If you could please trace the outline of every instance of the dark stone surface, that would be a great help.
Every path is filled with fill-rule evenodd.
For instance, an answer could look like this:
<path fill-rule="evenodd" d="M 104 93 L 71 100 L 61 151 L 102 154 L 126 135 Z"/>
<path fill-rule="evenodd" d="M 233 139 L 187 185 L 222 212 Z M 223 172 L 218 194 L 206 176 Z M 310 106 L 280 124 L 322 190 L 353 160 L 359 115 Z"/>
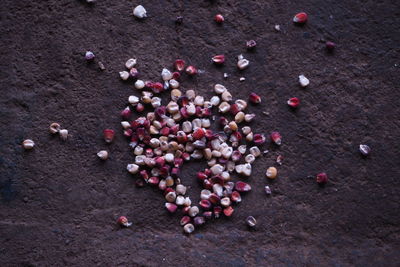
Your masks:
<path fill-rule="evenodd" d="M 93 5 L 71 0 L 27 1 L 3 0 L 0 6 L 0 84 L 1 88 L 0 121 L 0 262 L 2 266 L 40 266 L 85 265 L 120 266 L 168 264 L 226 266 L 264 265 L 395 266 L 399 261 L 399 224 L 400 180 L 399 129 L 400 1 L 258 1 L 143 1 L 149 17 L 141 22 L 132 18 L 132 1 L 99 0 Z M 139 69 L 145 79 L 157 79 L 162 68 L 180 57 L 206 72 L 194 78 L 182 77 L 183 90 L 190 88 L 211 97 L 213 84 L 222 82 L 239 98 L 245 98 L 252 90 L 263 96 L 263 105 L 248 108 L 259 116 L 257 122 L 251 124 L 255 132 L 267 133 L 277 129 L 283 136 L 283 146 L 255 162 L 253 176 L 247 180 L 255 189 L 245 196 L 232 217 L 208 224 L 191 236 L 183 236 L 178 215 L 169 216 L 163 207 L 164 200 L 156 190 L 135 187 L 133 178 L 124 170 L 133 158 L 126 142 L 119 130 L 114 144 L 106 145 L 102 139 L 102 129 L 107 128 L 121 129 L 119 113 L 125 106 L 128 96 L 137 93 L 131 84 L 121 82 L 118 74 L 129 57 L 138 57 Z M 193 163 L 184 167 L 183 182 L 192 186 L 190 193 L 195 202 L 200 190 L 193 174 L 205 165 Z M 284 165 L 279 168 L 279 177 L 271 183 L 264 178 L 265 169 L 274 164 L 277 154 L 285 155 Z M 48 133 L 48 125 L 56 120 L 72 134 L 66 143 Z M 308 177 L 322 171 L 329 173 L 330 181 L 323 189 Z M 250 67 L 241 73 L 235 68 L 236 56 L 241 53 L 252 62 Z M 86 64 L 83 54 L 91 49 L 106 68 L 103 73 L 95 63 Z M 301 27 L 292 24 L 292 17 L 301 10 L 309 13 L 309 22 Z M 119 215 L 126 215 L 135 224 L 132 228 L 120 230 L 114 222 Z M 286 106 L 286 100 L 294 95 L 302 99 L 301 107 L 294 113 Z M 218 69 L 210 63 L 211 55 L 226 54 L 226 64 Z M 243 221 L 250 214 L 259 221 L 256 231 L 249 231 Z M 362 158 L 358 150 L 359 143 L 368 143 L 372 149 L 371 157 Z M 20 145 L 25 138 L 32 138 L 37 143 L 33 151 L 25 152 Z M 300 89 L 297 80 L 298 74 L 304 74 L 312 81 L 308 89 Z M 94 154 L 102 149 L 109 149 L 111 157 L 107 162 L 100 162 Z M 337 45 L 333 55 L 325 52 L 324 40 L 333 40 Z M 245 40 L 255 39 L 258 47 L 252 52 L 246 52 Z M 212 19 L 217 12 L 226 16 L 223 25 L 216 25 Z M 273 193 L 271 197 L 265 196 L 263 187 L 270 183 Z M 181 25 L 174 24 L 177 16 L 185 17 Z M 280 34 L 274 31 L 274 24 L 282 25 Z M 224 71 L 232 74 L 226 82 L 222 77 Z M 247 81 L 238 82 L 242 75 Z"/>

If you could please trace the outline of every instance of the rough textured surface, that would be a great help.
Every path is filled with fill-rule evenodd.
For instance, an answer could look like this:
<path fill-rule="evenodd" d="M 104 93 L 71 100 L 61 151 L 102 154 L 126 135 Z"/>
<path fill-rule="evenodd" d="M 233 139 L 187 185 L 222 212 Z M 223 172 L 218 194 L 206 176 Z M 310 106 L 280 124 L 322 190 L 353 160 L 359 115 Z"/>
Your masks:
<path fill-rule="evenodd" d="M 83 1 L 60 0 L 26 1 L 3 0 L 0 6 L 0 81 L 2 94 L 0 108 L 0 191 L 0 262 L 2 266 L 19 265 L 39 266 L 70 265 L 158 265 L 163 264 L 243 266 L 248 265 L 396 265 L 400 261 L 399 168 L 399 51 L 400 1 L 379 1 L 233 1 L 144 1 L 150 17 L 143 21 L 135 20 L 130 13 L 136 2 L 99 0 L 92 7 Z M 183 89 L 192 88 L 210 97 L 213 84 L 222 81 L 223 71 L 232 75 L 224 83 L 237 97 L 246 98 L 250 91 L 257 91 L 265 100 L 260 107 L 250 107 L 259 117 L 252 126 L 258 133 L 278 130 L 282 133 L 284 144 L 256 162 L 254 174 L 249 180 L 255 190 L 245 196 L 232 218 L 209 224 L 192 236 L 184 236 L 178 223 L 179 216 L 169 216 L 163 207 L 163 199 L 157 190 L 136 188 L 125 167 L 133 158 L 121 133 L 112 145 L 106 145 L 100 136 L 104 128 L 120 129 L 119 111 L 124 108 L 129 94 L 137 94 L 131 84 L 120 82 L 117 72 L 124 69 L 124 62 L 131 56 L 137 56 L 142 77 L 156 80 L 163 66 L 170 66 L 175 58 L 180 57 L 204 70 L 204 74 L 192 79 L 183 77 Z M 269 183 L 264 177 L 266 167 L 273 165 L 278 154 L 285 155 L 284 165 L 279 168 L 279 177 L 271 185 L 273 197 L 266 197 L 262 188 Z M 192 173 L 205 165 L 193 163 L 185 167 L 183 181 L 192 186 L 190 194 L 197 200 L 200 191 Z M 59 122 L 72 133 L 67 143 L 48 134 L 48 125 L 54 121 Z M 102 73 L 95 64 L 87 64 L 82 57 L 85 50 L 92 50 L 108 69 Z M 309 176 L 321 171 L 327 172 L 331 180 L 327 187 L 321 188 Z M 309 12 L 309 22 L 303 27 L 292 25 L 291 18 L 299 11 Z M 235 69 L 236 57 L 241 52 L 252 62 L 248 69 L 240 73 Z M 118 215 L 126 215 L 134 224 L 133 228 L 120 230 L 114 223 Z M 228 60 L 221 69 L 210 64 L 210 56 L 224 52 Z M 301 108 L 294 113 L 284 103 L 294 95 L 302 99 Z M 357 150 L 360 143 L 368 143 L 374 151 L 369 158 L 362 158 Z M 256 217 L 259 223 L 256 231 L 249 231 L 243 221 L 248 215 Z M 19 144 L 26 138 L 32 138 L 37 144 L 33 151 L 24 152 Z M 308 89 L 301 89 L 296 81 L 299 74 L 305 74 L 312 81 Z M 112 155 L 108 162 L 100 162 L 94 154 L 105 147 Z M 326 53 L 322 40 L 333 40 L 339 45 L 333 54 Z M 246 52 L 244 43 L 253 38 L 259 44 L 253 53 Z M 212 18 L 219 11 L 227 19 L 223 25 L 216 25 Z M 178 14 L 184 16 L 184 23 L 178 27 L 173 21 Z M 282 32 L 274 32 L 274 24 L 281 24 Z M 241 76 L 246 76 L 246 82 L 238 82 Z"/>

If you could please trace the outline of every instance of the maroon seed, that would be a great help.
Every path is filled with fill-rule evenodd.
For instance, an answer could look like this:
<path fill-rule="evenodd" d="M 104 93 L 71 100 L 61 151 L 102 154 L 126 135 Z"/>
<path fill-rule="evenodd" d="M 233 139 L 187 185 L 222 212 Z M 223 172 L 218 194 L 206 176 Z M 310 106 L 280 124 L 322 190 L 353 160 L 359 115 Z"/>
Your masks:
<path fill-rule="evenodd" d="M 191 219 L 189 216 L 183 216 L 180 221 L 180 225 L 182 226 L 187 224 L 190 223 Z"/>
<path fill-rule="evenodd" d="M 177 209 L 177 205 L 172 203 L 165 203 L 165 206 L 167 210 L 171 213 L 177 212 L 176 211 Z"/>
<path fill-rule="evenodd" d="M 174 68 L 178 71 L 183 71 L 185 67 L 185 61 L 181 59 L 177 59 L 174 64 Z"/>
<path fill-rule="evenodd" d="M 235 189 L 239 192 L 247 192 L 251 190 L 251 186 L 248 184 L 244 182 L 240 181 L 237 181 L 235 185 Z"/>
<path fill-rule="evenodd" d="M 316 179 L 317 183 L 320 184 L 326 184 L 328 182 L 328 178 L 327 174 L 323 172 L 324 173 L 321 173 L 317 174 Z"/>
<path fill-rule="evenodd" d="M 255 104 L 261 103 L 261 97 L 255 93 L 254 92 L 250 94 L 249 97 L 249 101 Z"/>
<path fill-rule="evenodd" d="M 193 66 L 188 66 L 185 71 L 186 71 L 187 74 L 192 76 L 197 74 L 197 69 Z"/>
<path fill-rule="evenodd" d="M 270 136 L 272 141 L 277 145 L 281 145 L 282 142 L 280 133 L 278 132 L 272 132 Z"/>
<path fill-rule="evenodd" d="M 103 132 L 104 139 L 106 143 L 111 143 L 113 141 L 115 133 L 114 130 L 110 129 L 105 129 Z"/>
<path fill-rule="evenodd" d="M 223 55 L 214 55 L 216 56 L 212 57 L 212 60 L 214 63 L 219 65 L 224 63 L 225 59 L 225 56 Z"/>
<path fill-rule="evenodd" d="M 220 23 L 224 22 L 224 16 L 223 18 L 222 14 L 217 14 L 217 16 L 216 14 L 214 18 L 215 22 L 216 22 L 220 24 Z"/>

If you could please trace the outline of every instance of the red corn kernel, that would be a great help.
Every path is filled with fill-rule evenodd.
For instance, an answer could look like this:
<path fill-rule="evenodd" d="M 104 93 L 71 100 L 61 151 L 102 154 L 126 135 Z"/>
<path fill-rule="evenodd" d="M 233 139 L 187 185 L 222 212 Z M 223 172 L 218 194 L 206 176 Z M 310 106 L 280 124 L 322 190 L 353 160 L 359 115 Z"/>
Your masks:
<path fill-rule="evenodd" d="M 213 139 L 214 135 L 213 131 L 208 129 L 208 130 L 205 131 L 205 137 L 208 139 L 206 140 L 210 140 Z"/>
<path fill-rule="evenodd" d="M 198 172 L 197 174 L 197 178 L 202 181 L 203 181 L 209 177 L 203 172 Z"/>
<path fill-rule="evenodd" d="M 220 175 L 215 175 L 217 176 L 213 176 L 211 179 L 210 177 L 210 180 L 212 184 L 219 184 L 223 186 L 224 184 L 224 180 L 222 176 Z"/>
<path fill-rule="evenodd" d="M 130 76 L 135 79 L 138 78 L 139 74 L 139 71 L 135 68 L 131 68 L 129 72 L 130 72 Z"/>
<path fill-rule="evenodd" d="M 191 157 L 189 153 L 185 152 L 183 154 L 182 152 L 182 157 L 184 160 L 185 161 L 189 161 Z"/>
<path fill-rule="evenodd" d="M 171 171 L 171 175 L 174 179 L 175 178 L 179 177 L 180 171 L 180 169 L 175 167 L 174 168 L 173 167 Z"/>
<path fill-rule="evenodd" d="M 308 16 L 305 12 L 301 12 L 297 14 L 296 14 L 293 19 L 294 24 L 295 23 L 302 24 L 306 22 L 308 18 Z"/>
<path fill-rule="evenodd" d="M 209 199 L 208 199 L 211 203 L 215 205 L 220 203 L 220 198 L 217 194 L 213 193 L 211 195 L 210 193 Z"/>
<path fill-rule="evenodd" d="M 183 159 L 181 158 L 174 158 L 174 166 L 178 168 L 182 166 L 183 164 Z"/>
<path fill-rule="evenodd" d="M 185 67 L 185 61 L 181 59 L 177 59 L 174 64 L 174 68 L 178 71 L 183 71 Z"/>
<path fill-rule="evenodd" d="M 197 74 L 197 69 L 193 66 L 188 66 L 185 71 L 186 71 L 187 74 L 192 76 Z"/>
<path fill-rule="evenodd" d="M 203 180 L 203 188 L 208 189 L 212 189 L 212 183 L 208 180 L 210 179 L 207 179 Z"/>
<path fill-rule="evenodd" d="M 182 211 L 183 214 L 188 214 L 189 211 L 191 207 L 189 206 L 187 206 L 183 208 Z"/>
<path fill-rule="evenodd" d="M 300 102 L 300 100 L 296 97 L 292 97 L 294 98 L 290 98 L 287 102 L 288 105 L 293 108 L 297 108 L 299 106 Z"/>
<path fill-rule="evenodd" d="M 212 207 L 212 203 L 208 200 L 201 200 L 199 203 L 199 204 L 203 209 L 208 210 Z"/>
<path fill-rule="evenodd" d="M 223 210 L 224 215 L 228 217 L 232 216 L 232 215 L 234 211 L 234 209 L 230 206 L 229 206 Z"/>
<path fill-rule="evenodd" d="M 181 75 L 179 72 L 173 72 L 172 75 L 172 79 L 177 80 L 179 80 Z"/>
<path fill-rule="evenodd" d="M 204 172 L 207 176 L 208 177 L 210 177 L 212 173 L 210 169 L 205 169 Z"/>
<path fill-rule="evenodd" d="M 149 179 L 149 176 L 147 171 L 146 170 L 142 170 L 141 172 L 140 170 L 140 174 L 142 178 L 146 181 Z"/>
<path fill-rule="evenodd" d="M 254 134 L 253 138 L 253 142 L 257 145 L 260 145 L 264 143 L 266 139 L 264 135 L 262 134 Z"/>
<path fill-rule="evenodd" d="M 237 203 L 241 202 L 242 198 L 241 200 L 241 196 L 239 192 L 237 191 L 233 191 L 230 197 L 232 201 L 233 202 Z"/>
<path fill-rule="evenodd" d="M 169 127 L 165 127 L 160 130 L 160 134 L 164 136 L 168 136 L 170 133 L 170 128 Z"/>
<path fill-rule="evenodd" d="M 247 192 L 251 190 L 251 186 L 248 184 L 244 182 L 240 181 L 237 181 L 235 185 L 235 189 L 239 192 Z"/>
<path fill-rule="evenodd" d="M 232 141 L 230 142 L 237 142 L 241 141 L 242 137 L 242 134 L 238 131 L 236 131 L 232 133 L 231 135 Z"/>
<path fill-rule="evenodd" d="M 104 139 L 106 143 L 111 143 L 113 141 L 115 133 L 114 130 L 110 129 L 105 129 L 103 132 Z"/>
<path fill-rule="evenodd" d="M 160 93 L 164 91 L 164 87 L 162 83 L 158 82 L 154 83 L 153 83 L 151 88 L 154 93 Z"/>
<path fill-rule="evenodd" d="M 163 167 L 165 165 L 165 161 L 164 157 L 157 157 L 155 158 L 156 166 L 159 167 Z"/>
<path fill-rule="evenodd" d="M 121 112 L 121 116 L 126 119 L 128 119 L 131 115 L 131 111 L 129 107 L 127 107 Z"/>
<path fill-rule="evenodd" d="M 211 109 L 209 108 L 205 108 L 201 109 L 201 116 L 199 117 L 210 117 L 211 115 Z"/>
<path fill-rule="evenodd" d="M 255 104 L 261 103 L 261 97 L 255 93 L 254 92 L 250 94 L 249 97 L 249 101 Z"/>
<path fill-rule="evenodd" d="M 154 185 L 158 185 L 160 180 L 159 177 L 152 176 L 154 177 L 150 177 L 147 181 L 148 183 Z"/>
<path fill-rule="evenodd" d="M 171 127 L 170 128 L 170 133 L 174 135 L 176 135 L 179 130 L 179 124 L 177 124 Z"/>
<path fill-rule="evenodd" d="M 223 18 L 222 14 L 216 14 L 214 18 L 215 22 L 220 23 L 224 22 L 224 16 Z"/>
<path fill-rule="evenodd" d="M 212 57 L 212 61 L 216 64 L 223 64 L 225 60 L 225 56 L 223 55 L 214 55 L 216 56 Z"/>
<path fill-rule="evenodd" d="M 205 133 L 203 129 L 199 128 L 197 128 L 193 133 L 192 135 L 195 140 L 197 140 L 202 139 L 205 135 Z"/>
<path fill-rule="evenodd" d="M 160 168 L 160 176 L 166 178 L 169 176 L 170 170 L 170 166 L 168 165 L 166 165 Z"/>
<path fill-rule="evenodd" d="M 234 103 L 236 104 L 232 104 L 230 107 L 230 112 L 234 115 L 236 115 L 239 111 L 240 113 L 240 108 L 238 104 Z"/>
<path fill-rule="evenodd" d="M 182 226 L 187 224 L 190 223 L 191 219 L 189 216 L 183 216 L 180 221 L 180 225 Z"/>
<path fill-rule="evenodd" d="M 278 132 L 272 132 L 270 136 L 272 141 L 276 144 L 279 145 L 281 145 L 282 142 L 280 133 Z"/>
<path fill-rule="evenodd" d="M 128 137 L 132 136 L 133 132 L 133 130 L 131 129 L 126 129 L 125 131 L 124 129 L 124 133 L 123 131 L 124 136 Z"/>
<path fill-rule="evenodd" d="M 215 219 L 216 218 L 220 218 L 219 217 L 222 211 L 222 208 L 219 206 L 215 206 L 213 210 L 214 214 Z"/>
<path fill-rule="evenodd" d="M 172 203 L 165 203 L 165 206 L 167 210 L 171 213 L 172 213 L 176 212 L 177 208 L 178 208 L 176 204 Z"/>
<path fill-rule="evenodd" d="M 324 184 L 328 182 L 328 177 L 326 173 L 319 173 L 318 175 L 317 173 L 316 180 L 318 184 Z"/>
<path fill-rule="evenodd" d="M 142 112 L 144 109 L 145 108 L 143 104 L 142 103 L 138 103 L 135 108 L 137 112 Z"/>
<path fill-rule="evenodd" d="M 132 225 L 125 216 L 120 216 L 117 221 L 118 224 L 125 227 L 128 227 Z"/>
<path fill-rule="evenodd" d="M 164 191 L 164 196 L 171 192 L 175 192 L 175 190 L 173 188 L 169 187 L 167 187 Z"/>

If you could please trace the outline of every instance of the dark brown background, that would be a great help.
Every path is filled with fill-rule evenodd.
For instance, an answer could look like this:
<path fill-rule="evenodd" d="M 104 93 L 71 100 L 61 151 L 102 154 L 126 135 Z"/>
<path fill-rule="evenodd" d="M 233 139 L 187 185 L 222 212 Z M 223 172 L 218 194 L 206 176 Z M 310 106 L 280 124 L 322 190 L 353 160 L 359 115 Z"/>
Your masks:
<path fill-rule="evenodd" d="M 296 1 L 142 1 L 150 16 L 143 21 L 135 20 L 131 14 L 136 1 L 99 0 L 92 7 L 81 1 L 64 0 L 34 1 L 2 0 L 0 6 L 1 40 L 0 75 L 1 83 L 0 180 L 1 192 L 0 215 L 0 261 L 2 266 L 23 265 L 47 266 L 52 265 L 158 265 L 163 264 L 240 266 L 249 265 L 396 265 L 399 261 L 399 163 L 399 50 L 400 1 L 340 1 L 326 0 Z M 252 90 L 263 96 L 263 105 L 249 108 L 259 116 L 257 122 L 250 125 L 258 132 L 280 131 L 283 136 L 283 146 L 255 162 L 253 175 L 249 180 L 254 189 L 236 209 L 233 217 L 208 224 L 191 236 L 183 236 L 178 215 L 169 216 L 163 207 L 163 198 L 157 190 L 136 188 L 125 168 L 134 159 L 121 133 L 119 111 L 124 108 L 129 94 L 137 94 L 132 85 L 119 81 L 118 74 L 129 57 L 138 57 L 140 71 L 145 79 L 157 79 L 163 66 L 170 67 L 176 58 L 182 58 L 204 70 L 204 74 L 192 79 L 182 77 L 183 89 L 191 88 L 211 97 L 213 84 L 222 82 L 238 97 L 245 98 Z M 269 183 L 263 175 L 279 153 L 285 156 L 284 166 L 279 167 L 279 177 L 272 185 L 273 197 L 266 196 L 262 188 Z M 183 182 L 192 186 L 190 193 L 196 201 L 200 190 L 193 174 L 205 165 L 193 163 L 184 167 Z M 72 135 L 65 143 L 48 133 L 49 123 L 59 121 Z M 82 54 L 91 49 L 108 69 L 102 73 L 95 64 L 87 65 Z M 306 177 L 322 171 L 328 172 L 331 182 L 324 188 L 319 188 L 313 178 Z M 115 142 L 107 147 L 102 138 L 102 129 L 111 127 L 119 131 Z M 294 26 L 291 21 L 294 14 L 306 10 L 310 21 L 303 27 Z M 236 69 L 236 56 L 241 53 L 252 63 L 241 75 Z M 120 230 L 114 222 L 119 215 L 126 215 L 134 224 L 132 228 Z M 227 62 L 221 69 L 211 65 L 210 56 L 220 53 L 227 55 Z M 294 95 L 302 99 L 301 108 L 295 112 L 290 111 L 285 102 Z M 368 143 L 374 151 L 369 158 L 362 158 L 357 150 L 360 143 Z M 259 221 L 256 231 L 249 231 L 243 221 L 248 215 L 254 215 Z M 25 152 L 20 145 L 25 138 L 32 138 L 37 144 L 33 151 Z M 107 162 L 100 162 L 94 154 L 105 147 L 112 155 Z M 259 43 L 255 52 L 246 53 L 244 42 L 253 38 Z M 334 54 L 326 53 L 323 40 L 333 40 L 338 44 Z M 307 89 L 299 88 L 298 74 L 305 74 L 312 82 Z M 225 15 L 226 22 L 219 27 L 212 18 L 218 11 Z M 181 27 L 173 23 L 177 14 L 185 17 Z M 223 71 L 232 74 L 226 82 L 222 78 Z M 276 33 L 272 27 L 281 24 L 282 32 Z M 245 82 L 238 82 L 241 76 L 247 77 Z"/>

